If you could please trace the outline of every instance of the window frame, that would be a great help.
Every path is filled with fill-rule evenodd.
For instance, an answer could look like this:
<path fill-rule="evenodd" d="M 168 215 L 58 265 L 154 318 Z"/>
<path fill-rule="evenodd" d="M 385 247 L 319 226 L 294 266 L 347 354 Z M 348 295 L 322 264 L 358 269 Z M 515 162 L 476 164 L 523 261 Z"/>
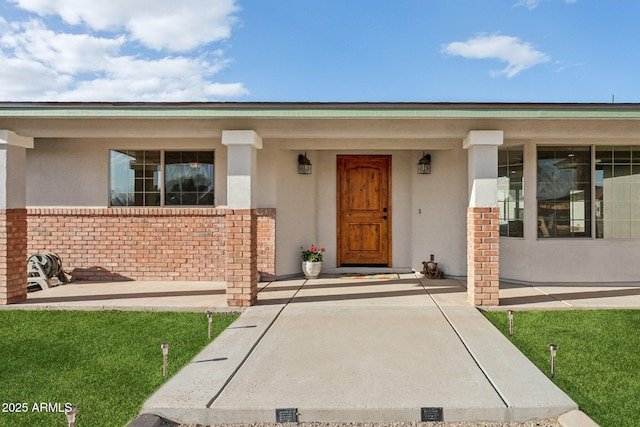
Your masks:
<path fill-rule="evenodd" d="M 571 239 L 595 239 L 595 160 L 594 158 L 597 145 L 593 144 L 550 145 L 546 144 L 536 144 L 535 148 L 536 154 L 535 158 L 536 176 L 536 194 L 535 198 L 536 204 L 536 240 Z M 556 151 L 579 151 L 584 148 L 589 150 L 588 162 L 589 174 L 588 172 L 589 181 L 588 185 L 589 193 L 589 198 L 585 197 L 584 201 L 589 207 L 585 211 L 583 220 L 589 222 L 588 227 L 585 223 L 584 233 L 589 235 L 575 235 L 573 231 L 568 235 L 556 235 L 545 236 L 540 224 L 540 197 L 539 199 L 540 179 L 539 169 L 540 161 L 540 151 L 546 149 L 554 152 L 554 160 Z M 584 181 L 576 180 L 575 184 L 585 183 Z M 574 220 L 570 217 L 569 221 L 570 225 Z M 585 163 L 576 163 L 576 166 L 583 165 Z M 568 201 L 570 206 L 571 200 Z M 568 197 L 571 198 L 571 193 Z"/>
<path fill-rule="evenodd" d="M 636 200 L 632 195 L 634 192 L 634 188 L 633 172 L 635 168 L 640 168 L 640 149 L 640 143 L 625 145 L 609 144 L 596 145 L 594 149 L 593 164 L 594 184 L 594 207 L 593 211 L 594 221 L 594 239 L 603 241 L 608 240 L 636 240 L 640 239 L 640 235 L 634 237 L 634 225 L 638 226 L 638 220 L 634 221 L 632 213 L 633 209 L 633 205 L 640 206 L 640 200 Z M 627 236 L 617 236 L 613 235 L 608 237 L 604 235 L 607 226 L 605 217 L 597 218 L 596 208 L 599 207 L 602 215 L 606 203 L 604 199 L 605 190 L 604 185 L 604 172 L 602 183 L 602 200 L 598 199 L 596 194 L 597 184 L 596 180 L 597 176 L 598 166 L 609 166 L 613 175 L 609 178 L 623 177 L 627 175 L 616 175 L 616 165 L 618 168 L 629 167 L 629 191 L 627 200 L 614 198 L 608 203 L 620 206 L 626 205 L 629 210 L 629 218 L 622 221 L 610 220 L 614 235 L 616 232 L 616 223 L 627 223 L 629 231 Z M 616 152 L 621 152 L 628 151 L 629 155 L 628 161 L 616 162 Z M 603 161 L 598 161 L 598 147 L 602 153 L 605 149 L 610 152 L 610 159 Z M 640 189 L 640 182 L 634 187 Z M 612 191 L 615 198 L 617 191 Z M 600 230 L 597 222 L 601 223 Z M 603 235 L 598 235 L 599 231 Z"/>
<path fill-rule="evenodd" d="M 215 162 L 216 158 L 215 153 L 216 149 L 203 149 L 199 148 L 185 149 L 126 148 L 109 148 L 107 157 L 108 167 L 108 179 L 107 204 L 108 208 L 122 208 L 126 209 L 133 208 L 145 209 L 156 208 L 199 208 L 203 209 L 216 207 L 216 199 L 215 195 L 216 183 L 215 176 L 216 166 Z M 134 151 L 151 152 L 159 152 L 160 158 L 159 184 L 160 200 L 159 205 L 112 205 L 112 169 L 111 156 L 113 151 L 118 152 Z M 212 178 L 213 182 L 213 204 L 201 205 L 166 205 L 166 189 L 165 187 L 166 183 L 165 156 L 167 152 L 177 152 L 181 153 L 188 152 L 207 152 L 213 154 L 213 174 Z"/>
<path fill-rule="evenodd" d="M 506 167 L 508 171 L 515 167 L 519 167 L 521 170 L 521 187 L 520 189 L 521 195 L 515 203 L 521 203 L 522 216 L 520 220 L 521 226 L 519 235 L 512 235 L 511 228 L 507 223 L 507 233 L 502 235 L 502 227 L 500 227 L 500 238 L 509 238 L 524 239 L 526 231 L 526 218 L 525 173 L 525 145 L 514 145 L 512 146 L 502 146 L 498 148 L 498 180 L 504 175 L 500 175 L 500 168 Z M 512 152 L 519 152 L 521 157 L 520 163 L 511 162 Z M 504 213 L 501 204 L 509 201 L 508 200 L 498 200 L 498 206 L 500 210 L 500 216 L 499 221 L 502 222 Z M 500 151 L 506 152 L 507 161 L 504 164 L 500 162 Z M 509 181 L 509 192 L 511 188 L 511 184 L 510 175 L 508 175 Z"/>

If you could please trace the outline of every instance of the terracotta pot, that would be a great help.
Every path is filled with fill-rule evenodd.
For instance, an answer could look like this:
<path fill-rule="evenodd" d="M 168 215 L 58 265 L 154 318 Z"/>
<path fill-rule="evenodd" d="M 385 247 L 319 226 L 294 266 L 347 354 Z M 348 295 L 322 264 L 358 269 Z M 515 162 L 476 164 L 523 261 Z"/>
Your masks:
<path fill-rule="evenodd" d="M 307 261 L 302 261 L 302 271 L 306 279 L 314 279 L 318 277 L 321 271 L 322 265 L 322 261 L 313 262 Z"/>

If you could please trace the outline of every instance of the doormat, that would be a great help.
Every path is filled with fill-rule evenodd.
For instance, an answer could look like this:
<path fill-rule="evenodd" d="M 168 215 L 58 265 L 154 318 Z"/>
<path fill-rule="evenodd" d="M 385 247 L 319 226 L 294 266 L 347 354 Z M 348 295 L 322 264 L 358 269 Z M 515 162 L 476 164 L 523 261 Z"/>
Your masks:
<path fill-rule="evenodd" d="M 367 280 L 396 280 L 400 279 L 399 274 L 395 273 L 371 274 L 363 274 L 354 273 L 350 274 L 344 274 L 340 276 L 340 279 L 349 279 L 354 280 L 352 279 Z"/>

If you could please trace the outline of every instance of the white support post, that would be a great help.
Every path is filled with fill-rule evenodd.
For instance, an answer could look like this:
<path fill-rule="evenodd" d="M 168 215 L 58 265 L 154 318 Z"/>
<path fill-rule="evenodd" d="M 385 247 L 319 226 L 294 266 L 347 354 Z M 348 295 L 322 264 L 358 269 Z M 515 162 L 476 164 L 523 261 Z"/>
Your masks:
<path fill-rule="evenodd" d="M 228 164 L 227 173 L 227 204 L 230 209 L 255 209 L 257 204 L 255 190 L 255 185 L 257 177 L 257 150 L 262 148 L 262 139 L 255 131 L 249 130 L 238 130 L 228 131 L 226 130 L 222 132 L 222 144 L 227 146 L 227 160 Z"/>

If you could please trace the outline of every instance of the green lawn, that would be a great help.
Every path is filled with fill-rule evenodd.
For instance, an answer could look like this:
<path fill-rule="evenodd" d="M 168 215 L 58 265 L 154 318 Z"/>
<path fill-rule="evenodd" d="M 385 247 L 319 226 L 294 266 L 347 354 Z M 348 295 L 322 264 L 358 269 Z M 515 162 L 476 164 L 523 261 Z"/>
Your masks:
<path fill-rule="evenodd" d="M 68 403 L 76 404 L 79 409 L 76 427 L 91 426 L 124 426 L 137 415 L 143 403 L 165 380 L 162 375 L 162 342 L 169 342 L 169 376 L 173 375 L 207 344 L 207 318 L 205 314 L 179 313 L 96 311 L 90 312 L 68 311 L 7 311 L 0 311 L 0 382 L 0 426 L 66 426 L 66 415 L 54 411 Z M 215 337 L 235 320 L 237 315 L 215 315 L 212 329 Z M 27 412 L 15 412 L 24 408 Z M 35 409 L 46 409 L 40 412 Z"/>
<path fill-rule="evenodd" d="M 554 382 L 576 402 L 582 410 L 603 427 L 640 426 L 640 310 L 581 310 L 568 311 L 514 312 L 514 335 L 510 339 L 534 364 L 546 374 L 550 374 L 550 343 L 558 344 Z M 506 312 L 484 312 L 485 316 L 508 338 L 508 317 Z"/>

